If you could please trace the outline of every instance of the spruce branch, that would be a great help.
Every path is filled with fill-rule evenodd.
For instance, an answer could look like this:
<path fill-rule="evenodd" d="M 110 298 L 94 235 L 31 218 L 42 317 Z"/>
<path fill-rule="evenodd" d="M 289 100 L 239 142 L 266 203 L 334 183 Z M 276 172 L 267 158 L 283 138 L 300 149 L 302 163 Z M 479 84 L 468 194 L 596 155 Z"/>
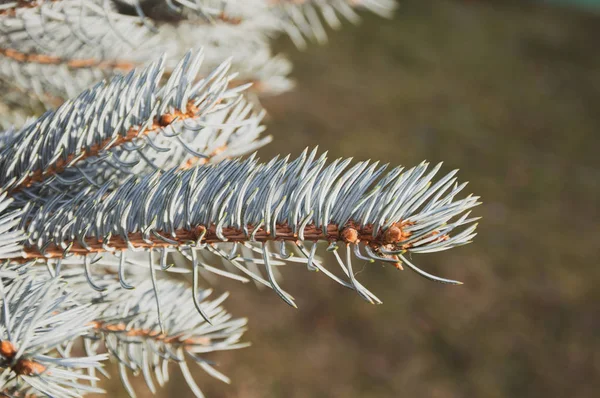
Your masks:
<path fill-rule="evenodd" d="M 0 285 L 0 297 L 2 308 L 0 319 L 0 390 L 5 394 L 13 395 L 17 393 L 52 396 L 79 397 L 86 393 L 104 391 L 89 384 L 94 378 L 87 375 L 84 370 L 91 368 L 100 368 L 100 361 L 107 359 L 107 354 L 97 354 L 79 358 L 70 356 L 62 347 L 87 333 L 92 328 L 91 321 L 98 315 L 90 305 L 79 305 L 71 294 L 66 292 L 64 282 L 58 279 L 35 280 L 29 276 L 22 276 L 14 279 L 1 278 Z"/>
<path fill-rule="evenodd" d="M 157 280 L 156 290 L 160 292 L 161 314 L 160 325 L 156 315 L 154 286 L 147 280 L 136 285 L 136 290 L 130 290 L 124 295 L 122 291 L 113 290 L 112 294 L 94 293 L 102 296 L 103 313 L 93 322 L 94 334 L 86 336 L 85 345 L 89 356 L 105 350 L 118 362 L 121 379 L 130 396 L 136 396 L 128 377 L 128 372 L 141 373 L 150 391 L 155 393 L 157 384 L 162 387 L 169 379 L 168 367 L 172 362 L 179 367 L 192 391 L 198 396 L 202 396 L 199 388 L 194 380 L 188 367 L 189 362 L 195 363 L 210 375 L 226 383 L 230 383 L 230 379 L 214 368 L 212 362 L 206 358 L 206 353 L 244 348 L 249 344 L 238 342 L 245 331 L 246 319 L 234 319 L 220 306 L 228 295 L 224 294 L 212 301 L 207 300 L 210 290 L 196 292 L 202 311 L 211 319 L 212 325 L 205 322 L 199 314 L 190 313 L 186 304 L 192 290 L 183 284 L 167 280 Z M 104 281 L 108 287 L 114 282 L 109 275 Z"/>
<path fill-rule="evenodd" d="M 229 6 L 229 1 L 204 1 L 203 14 L 209 16 L 220 11 L 221 5 L 228 5 L 228 12 L 249 14 L 248 23 L 222 26 L 206 20 L 202 24 L 190 16 L 172 21 L 151 21 L 147 18 L 129 14 L 118 7 L 118 2 L 101 0 L 62 0 L 43 2 L 29 2 L 27 7 L 14 6 L 11 11 L 0 15 L 0 34 L 3 38 L 0 48 L 0 80 L 37 96 L 51 108 L 54 98 L 71 98 L 103 78 L 141 66 L 155 59 L 157 54 L 166 53 L 168 61 L 166 65 L 169 72 L 178 60 L 191 48 L 205 48 L 210 55 L 200 73 L 205 75 L 233 55 L 232 63 L 241 80 L 256 83 L 255 88 L 270 94 L 291 88 L 291 84 L 286 77 L 290 69 L 289 63 L 280 56 L 273 58 L 267 41 L 272 24 L 262 17 L 262 1 L 253 0 L 235 3 L 235 7 Z"/>
<path fill-rule="evenodd" d="M 407 256 L 413 254 L 440 251 L 469 243 L 475 235 L 475 218 L 469 218 L 469 210 L 478 204 L 478 197 L 470 195 L 462 199 L 455 199 L 467 184 L 456 184 L 455 170 L 432 184 L 441 164 L 428 171 L 428 163 L 423 163 L 404 172 L 399 166 L 384 174 L 386 167 L 361 161 L 350 167 L 350 159 L 339 159 L 329 164 L 313 150 L 294 160 L 276 158 L 267 163 L 259 163 L 253 156 L 247 160 L 226 160 L 213 165 L 196 166 L 188 170 L 172 170 L 129 179 L 107 195 L 108 187 L 52 206 L 45 206 L 27 213 L 23 221 L 28 234 L 22 253 L 22 260 L 56 258 L 71 254 L 79 256 L 119 251 L 123 257 L 128 249 L 159 251 L 163 260 L 166 252 L 176 250 L 187 253 L 192 261 L 194 274 L 203 266 L 202 252 L 209 252 L 225 258 L 247 276 L 273 289 L 292 306 L 294 300 L 279 287 L 273 275 L 273 265 L 289 258 L 284 245 L 274 254 L 269 242 L 291 242 L 306 258 L 301 261 L 311 269 L 318 269 L 343 285 L 355 290 L 367 301 L 378 302 L 377 298 L 355 280 L 351 258 L 391 263 L 399 267 L 404 264 L 422 276 L 439 282 L 459 283 L 431 275 L 417 268 Z M 326 269 L 315 257 L 318 242 L 328 242 L 348 280 L 344 281 Z M 268 280 L 251 271 L 236 259 L 239 245 L 246 245 L 263 258 L 250 260 L 264 265 Z M 340 244 L 345 248 L 344 259 L 335 252 Z"/>
<path fill-rule="evenodd" d="M 320 44 L 327 43 L 327 33 L 323 22 L 331 28 L 338 29 L 342 26 L 341 18 L 356 24 L 360 22 L 360 16 L 354 9 L 367 10 L 385 18 L 390 18 L 397 6 L 396 0 L 265 0 L 273 6 L 273 11 L 280 23 L 281 30 L 285 32 L 298 48 L 306 48 L 306 39 L 316 41 Z"/>
<path fill-rule="evenodd" d="M 201 72 L 202 76 L 231 56 L 232 69 L 238 73 L 241 81 L 253 83 L 252 94 L 257 95 L 273 95 L 289 90 L 294 85 L 287 77 L 292 66 L 282 55 L 273 55 L 268 40 L 282 32 L 286 32 L 299 47 L 305 46 L 305 39 L 325 42 L 326 36 L 322 21 L 335 28 L 340 26 L 339 16 L 357 23 L 359 19 L 353 8 L 364 9 L 389 17 L 395 6 L 395 0 L 307 0 L 303 1 L 239 0 L 199 0 L 195 1 L 163 0 L 64 0 L 38 1 L 8 1 L 0 5 L 0 81 L 11 89 L 20 91 L 22 95 L 39 99 L 49 110 L 68 98 L 72 98 L 101 79 L 142 66 L 155 59 L 157 53 L 167 53 L 167 71 L 191 48 L 204 48 L 210 56 Z"/>
<path fill-rule="evenodd" d="M 55 317 L 44 324 L 48 333 L 50 328 L 57 328 L 52 336 L 59 342 L 51 352 L 71 361 L 56 360 L 63 366 L 70 367 L 80 380 L 90 382 L 82 387 L 67 384 L 61 387 L 76 387 L 79 391 L 74 395 L 65 395 L 63 390 L 59 396 L 75 396 L 88 392 L 102 392 L 97 387 L 97 373 L 108 376 L 102 368 L 94 365 L 94 360 L 104 360 L 108 355 L 118 364 L 121 381 L 131 397 L 135 397 L 135 392 L 129 380 L 129 373 L 136 375 L 141 374 L 152 392 L 156 393 L 156 385 L 163 386 L 169 379 L 169 364 L 178 365 L 195 396 L 203 396 L 189 369 L 189 363 L 195 363 L 208 374 L 226 383 L 230 382 L 229 378 L 217 370 L 207 355 L 213 352 L 242 349 L 250 344 L 239 341 L 246 329 L 246 319 L 233 317 L 221 307 L 228 294 L 223 294 L 214 300 L 208 300 L 212 290 L 194 290 L 184 283 L 163 279 L 150 281 L 146 278 L 147 264 L 142 269 L 129 270 L 128 280 L 134 284 L 124 291 L 115 284 L 117 275 L 111 271 L 113 263 L 108 255 L 94 263 L 98 273 L 94 283 L 102 290 L 90 290 L 87 284 L 87 275 L 69 259 L 63 260 L 61 272 L 50 265 L 47 271 L 37 267 L 28 269 L 26 278 L 19 277 L 6 279 L 9 290 L 3 298 L 22 291 L 32 294 L 52 284 L 58 286 L 57 302 L 48 312 Z M 48 367 L 48 358 L 27 356 L 17 361 L 14 343 L 0 339 L 0 370 L 9 363 L 15 377 L 0 385 L 0 391 L 12 397 L 24 392 L 54 396 L 61 386 L 47 386 L 45 390 L 33 390 L 30 384 L 16 383 L 25 376 L 50 373 L 60 376 L 66 375 Z M 186 303 L 192 290 L 203 313 L 212 319 L 209 325 L 199 314 L 190 313 Z M 82 343 L 87 357 L 71 358 L 72 346 Z M 69 333 L 65 335 L 62 325 L 55 319 L 69 319 Z M 38 299 L 53 300 L 54 294 L 40 293 Z M 160 292 L 160 309 L 157 316 L 157 296 L 155 292 Z M 46 349 L 53 342 L 45 339 Z M 10 324 L 10 316 L 1 322 Z M 14 299 L 23 302 L 24 298 L 20 296 Z M 21 285 L 12 287 L 17 281 Z M 134 261 L 129 265 L 139 265 Z"/>
<path fill-rule="evenodd" d="M 236 156 L 260 147 L 269 141 L 271 137 L 259 138 L 260 133 L 265 129 L 259 124 L 264 113 L 253 113 L 252 106 L 245 104 L 240 94 L 248 85 L 228 89 L 228 84 L 235 76 L 227 74 L 230 64 L 224 63 L 205 78 L 197 81 L 196 76 L 202 61 L 202 53 L 188 53 L 174 70 L 165 84 L 159 84 L 164 70 L 164 59 L 139 72 L 113 78 L 109 83 L 101 84 L 84 92 L 55 111 L 48 112 L 38 120 L 13 133 L 0 153 L 0 184 L 12 193 L 34 185 L 53 184 L 59 187 L 79 182 L 95 185 L 101 184 L 110 178 L 114 180 L 148 169 L 163 169 L 177 165 L 185 167 L 198 161 L 207 162 L 216 157 Z"/>

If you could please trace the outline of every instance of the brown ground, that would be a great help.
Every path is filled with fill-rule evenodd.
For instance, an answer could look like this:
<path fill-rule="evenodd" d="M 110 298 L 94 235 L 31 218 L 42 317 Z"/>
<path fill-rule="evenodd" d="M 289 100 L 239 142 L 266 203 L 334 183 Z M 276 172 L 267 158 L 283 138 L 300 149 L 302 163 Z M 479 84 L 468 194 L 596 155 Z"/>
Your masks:
<path fill-rule="evenodd" d="M 235 291 L 227 305 L 234 314 L 249 316 L 251 348 L 212 356 L 233 380 L 232 386 L 223 385 L 198 371 L 198 379 L 208 397 L 345 397 L 593 397 L 600 389 L 600 268 L 598 206 L 600 202 L 600 17 L 564 9 L 523 5 L 524 1 L 435 1 L 403 0 L 400 11 L 392 22 L 366 15 L 363 25 L 332 34 L 329 45 L 298 52 L 284 39 L 279 45 L 295 62 L 296 91 L 264 102 L 271 115 L 269 130 L 277 140 L 261 152 L 263 159 L 278 153 L 298 153 L 306 146 L 318 145 L 330 150 L 331 157 L 353 155 L 357 160 L 370 158 L 411 166 L 425 159 L 446 162 L 445 170 L 460 168 L 460 179 L 471 181 L 469 189 L 483 197 L 485 204 L 475 211 L 484 217 L 474 244 L 437 255 L 424 255 L 416 260 L 425 270 L 466 282 L 464 286 L 446 286 L 429 282 L 408 271 L 400 272 L 389 266 L 370 265 L 358 277 L 385 302 L 383 306 L 372 306 L 324 277 L 298 269 L 285 269 L 283 286 L 296 297 L 300 310 L 292 310 L 274 294 L 227 282 L 217 288 Z M 175 370 L 173 382 L 163 390 L 163 397 L 192 397 Z M 111 396 L 122 396 L 116 386 Z"/>

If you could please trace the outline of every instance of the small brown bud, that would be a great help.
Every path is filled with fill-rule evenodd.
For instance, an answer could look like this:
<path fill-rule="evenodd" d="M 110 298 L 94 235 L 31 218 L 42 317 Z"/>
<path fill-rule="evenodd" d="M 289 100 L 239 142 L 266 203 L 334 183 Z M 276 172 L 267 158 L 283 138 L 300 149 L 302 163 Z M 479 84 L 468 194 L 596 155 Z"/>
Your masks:
<path fill-rule="evenodd" d="M 400 242 L 402 239 L 402 230 L 398 226 L 394 225 L 390 227 L 389 227 L 384 234 L 383 241 L 387 244 Z"/>
<path fill-rule="evenodd" d="M 173 122 L 175 118 L 174 115 L 170 114 L 164 114 L 160 116 L 159 120 L 159 124 L 161 127 L 165 127 L 169 125 Z"/>
<path fill-rule="evenodd" d="M 37 375 L 42 374 L 46 370 L 45 366 L 39 363 L 26 359 L 20 359 L 12 369 L 19 375 Z"/>
<path fill-rule="evenodd" d="M 353 228 L 349 227 L 343 229 L 340 235 L 342 240 L 347 243 L 354 243 L 358 242 L 358 237 L 359 235 L 357 230 Z"/>
<path fill-rule="evenodd" d="M 12 358 L 16 355 L 16 349 L 10 341 L 4 340 L 0 342 L 0 353 L 3 357 L 11 359 Z"/>

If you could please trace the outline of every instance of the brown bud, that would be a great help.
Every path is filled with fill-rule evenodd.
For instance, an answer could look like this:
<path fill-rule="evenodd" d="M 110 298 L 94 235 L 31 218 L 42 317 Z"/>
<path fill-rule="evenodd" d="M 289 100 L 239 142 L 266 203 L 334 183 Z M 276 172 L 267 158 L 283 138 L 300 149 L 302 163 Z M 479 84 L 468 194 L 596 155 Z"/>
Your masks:
<path fill-rule="evenodd" d="M 165 127 L 172 123 L 174 121 L 175 117 L 174 115 L 170 114 L 164 114 L 160 116 L 159 120 L 159 124 L 161 127 Z"/>
<path fill-rule="evenodd" d="M 16 355 L 16 349 L 10 341 L 4 340 L 0 342 L 0 353 L 3 357 L 11 359 L 12 358 Z"/>
<path fill-rule="evenodd" d="M 359 235 L 357 230 L 353 228 L 349 227 L 347 227 L 342 230 L 340 235 L 342 240 L 347 243 L 354 243 L 358 242 L 358 237 Z"/>
<path fill-rule="evenodd" d="M 37 375 L 42 374 L 46 370 L 45 366 L 39 363 L 26 359 L 20 359 L 12 369 L 19 375 Z"/>
<path fill-rule="evenodd" d="M 402 229 L 395 225 L 392 225 L 392 226 L 388 228 L 384 234 L 383 241 L 387 244 L 400 242 L 402 239 Z"/>

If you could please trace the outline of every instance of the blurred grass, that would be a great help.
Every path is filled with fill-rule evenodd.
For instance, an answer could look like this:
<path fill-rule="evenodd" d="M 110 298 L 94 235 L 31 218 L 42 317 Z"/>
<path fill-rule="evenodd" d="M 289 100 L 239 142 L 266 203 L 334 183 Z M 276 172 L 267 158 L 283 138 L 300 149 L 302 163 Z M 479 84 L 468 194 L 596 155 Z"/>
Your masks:
<path fill-rule="evenodd" d="M 548 3 L 579 7 L 592 9 L 596 9 L 600 8 L 600 0 L 540 0 Z"/>
<path fill-rule="evenodd" d="M 445 171 L 460 167 L 460 179 L 470 181 L 469 190 L 483 197 L 484 204 L 474 212 L 484 217 L 474 244 L 444 253 L 414 258 L 421 267 L 439 275 L 464 281 L 466 285 L 454 288 L 429 282 L 408 271 L 398 272 L 392 267 L 369 265 L 358 277 L 385 302 L 383 306 L 369 306 L 354 294 L 320 275 L 291 267 L 283 270 L 283 286 L 296 297 L 300 310 L 292 310 L 272 293 L 225 281 L 216 288 L 235 292 L 227 303 L 232 313 L 249 317 L 251 348 L 212 356 L 233 382 L 229 387 L 198 372 L 198 381 L 208 397 L 363 397 L 595 397 L 600 389 L 600 273 L 599 260 L 600 148 L 600 16 L 519 1 L 432 1 L 404 0 L 394 20 L 386 21 L 366 14 L 362 25 L 331 34 L 330 44 L 298 53 L 286 39 L 277 45 L 293 59 L 298 87 L 292 92 L 263 102 L 270 113 L 269 129 L 276 141 L 260 152 L 263 159 L 279 153 L 298 154 L 304 147 L 318 144 L 331 152 L 329 157 L 352 156 L 361 160 L 369 158 L 410 166 L 424 160 L 445 161 Z M 176 369 L 161 396 L 192 397 Z M 109 396 L 123 396 L 116 377 Z"/>

